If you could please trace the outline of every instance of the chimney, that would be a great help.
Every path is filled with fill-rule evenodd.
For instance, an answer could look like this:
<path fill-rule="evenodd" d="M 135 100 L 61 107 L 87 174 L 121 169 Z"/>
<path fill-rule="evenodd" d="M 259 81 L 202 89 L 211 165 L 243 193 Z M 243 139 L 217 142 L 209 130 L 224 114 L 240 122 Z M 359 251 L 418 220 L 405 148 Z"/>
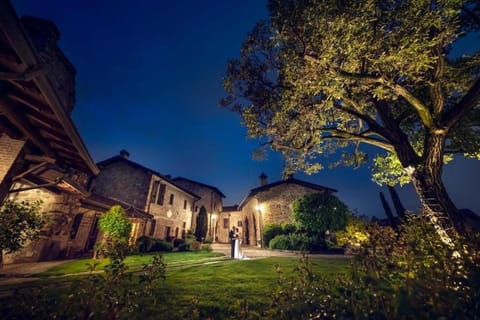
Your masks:
<path fill-rule="evenodd" d="M 120 154 L 121 157 L 125 159 L 128 159 L 130 155 L 131 154 L 127 151 L 123 149 L 122 149 L 119 154 Z"/>
<path fill-rule="evenodd" d="M 268 177 L 264 174 L 266 173 L 261 172 L 263 173 L 259 176 L 260 182 L 260 186 L 264 186 L 268 184 L 267 179 Z"/>

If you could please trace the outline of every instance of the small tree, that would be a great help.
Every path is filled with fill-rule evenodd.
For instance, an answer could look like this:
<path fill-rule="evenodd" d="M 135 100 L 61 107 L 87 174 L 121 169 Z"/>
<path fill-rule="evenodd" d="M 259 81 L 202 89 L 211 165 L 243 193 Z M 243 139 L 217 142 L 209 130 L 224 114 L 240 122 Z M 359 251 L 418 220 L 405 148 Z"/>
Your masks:
<path fill-rule="evenodd" d="M 349 210 L 347 206 L 335 196 L 327 193 L 317 193 L 308 195 L 296 200 L 293 205 L 293 217 L 298 229 L 305 231 L 307 235 L 324 237 L 326 231 L 336 231 L 343 230 L 346 226 Z"/>
<path fill-rule="evenodd" d="M 104 241 L 103 245 L 107 255 L 115 254 L 119 254 L 123 255 L 125 247 L 128 246 L 128 242 L 132 227 L 132 224 L 124 210 L 121 206 L 117 205 L 112 207 L 99 218 L 99 226 L 104 235 Z"/>
<path fill-rule="evenodd" d="M 26 201 L 18 203 L 8 200 L 3 203 L 0 209 L 0 270 L 3 270 L 3 251 L 10 253 L 20 250 L 27 242 L 35 239 L 40 231 L 46 223 L 44 216 L 40 212 L 41 201 L 37 201 L 31 204 Z"/>

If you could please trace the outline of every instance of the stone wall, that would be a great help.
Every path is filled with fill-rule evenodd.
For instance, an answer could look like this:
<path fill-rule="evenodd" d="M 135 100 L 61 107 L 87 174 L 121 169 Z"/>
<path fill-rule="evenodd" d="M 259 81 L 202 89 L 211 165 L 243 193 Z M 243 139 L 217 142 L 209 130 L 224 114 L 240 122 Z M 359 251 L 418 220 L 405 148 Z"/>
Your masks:
<path fill-rule="evenodd" d="M 20 154 L 24 145 L 25 145 L 25 141 L 21 140 L 12 139 L 5 134 L 0 134 L 0 204 L 6 196 L 11 186 L 11 180 L 15 174 L 23 168 L 24 164 L 16 161 Z M 14 168 L 14 163 L 16 163 L 18 168 Z"/>
<path fill-rule="evenodd" d="M 243 243 L 245 243 L 243 227 L 244 222 L 243 215 L 242 211 L 225 211 L 220 214 L 218 220 L 216 224 L 216 228 L 217 241 L 223 243 L 229 243 L 229 232 L 233 226 L 239 229 L 239 233 Z"/>
<path fill-rule="evenodd" d="M 139 168 L 132 167 L 127 163 L 122 161 L 112 163 L 102 168 L 96 179 L 95 192 L 103 196 L 119 200 L 132 205 L 137 208 L 144 210 L 147 204 L 147 198 L 149 193 L 151 174 L 150 174 Z"/>
<path fill-rule="evenodd" d="M 159 181 L 160 183 L 165 185 L 165 190 L 163 198 L 163 204 L 158 204 L 158 201 L 153 202 L 149 201 L 146 211 L 155 216 L 154 217 L 156 227 L 154 232 L 151 236 L 162 239 L 171 238 L 182 238 L 184 232 L 189 231 L 192 227 L 192 211 L 195 198 L 191 195 L 180 189 L 169 182 L 158 177 L 154 176 L 152 179 L 150 190 L 152 188 L 155 181 Z M 173 194 L 173 203 L 170 205 L 170 199 Z M 149 234 L 149 229 L 146 233 Z"/>
<path fill-rule="evenodd" d="M 193 231 L 196 227 L 196 219 L 202 206 L 207 210 L 208 218 L 208 226 L 209 236 L 213 236 L 214 226 L 210 224 L 213 222 L 212 216 L 213 214 L 217 215 L 217 222 L 218 220 L 218 216 L 222 211 L 223 207 L 223 203 L 221 195 L 216 191 L 208 186 L 196 183 L 185 179 L 180 178 L 174 180 L 175 184 L 176 184 L 200 197 L 200 199 L 196 201 L 193 209 L 192 226 Z"/>
<path fill-rule="evenodd" d="M 9 199 L 17 202 L 26 201 L 33 202 L 39 200 L 43 202 L 41 209 L 47 215 L 47 223 L 36 240 L 27 244 L 23 249 L 14 253 L 5 256 L 5 263 L 31 262 L 52 260 L 60 258 L 69 258 L 76 257 L 85 253 L 88 249 L 89 242 L 96 226 L 96 222 L 95 217 L 100 214 L 92 210 L 81 207 L 79 196 L 63 193 L 55 193 L 43 188 L 38 188 L 10 194 Z M 16 183 L 13 188 L 20 188 L 29 187 L 32 185 Z M 95 236 L 92 245 L 97 240 Z"/>
<path fill-rule="evenodd" d="M 297 199 L 309 194 L 316 193 L 320 191 L 293 183 L 286 182 L 258 193 L 243 205 L 242 209 L 244 220 L 244 230 L 246 241 L 252 245 L 261 245 L 263 229 L 266 224 L 275 223 L 289 223 L 293 222 L 293 202 Z"/>

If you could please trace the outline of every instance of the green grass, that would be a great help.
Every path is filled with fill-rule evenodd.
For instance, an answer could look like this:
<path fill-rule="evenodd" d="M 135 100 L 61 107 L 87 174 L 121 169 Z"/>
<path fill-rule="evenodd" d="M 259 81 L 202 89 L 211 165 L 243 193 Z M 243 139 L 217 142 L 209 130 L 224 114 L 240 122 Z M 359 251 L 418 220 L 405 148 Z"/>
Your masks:
<path fill-rule="evenodd" d="M 266 310 L 271 302 L 271 294 L 277 283 L 279 276 L 275 269 L 278 264 L 284 274 L 291 275 L 299 264 L 299 258 L 272 257 L 263 259 L 242 261 L 231 260 L 223 263 L 202 266 L 201 268 L 192 267 L 173 271 L 167 273 L 167 279 L 158 294 L 162 303 L 151 310 L 152 314 L 159 313 L 164 315 L 166 319 L 175 319 L 178 310 L 187 309 L 196 298 L 201 308 L 210 315 L 217 315 L 218 319 L 225 317 L 234 309 L 238 309 L 238 305 L 246 300 L 250 308 L 256 310 Z M 350 260 L 342 258 L 311 258 L 314 273 L 328 277 L 332 277 L 340 273 L 346 273 L 350 267 Z M 173 304 L 176 310 L 166 307 Z"/>
<path fill-rule="evenodd" d="M 109 263 L 109 259 L 79 259 L 77 260 L 73 260 L 57 266 L 50 269 L 45 272 L 34 275 L 37 276 L 43 277 L 48 276 L 58 276 L 88 272 L 87 264 L 98 263 L 95 270 L 103 270 L 105 266 Z M 216 259 L 223 258 L 224 254 L 213 252 L 182 252 L 180 253 L 163 253 L 164 261 L 171 267 L 182 265 L 187 265 L 193 263 L 199 263 L 216 258 Z M 144 254 L 140 255 L 133 255 L 126 258 L 124 262 L 128 266 L 130 271 L 137 271 L 141 269 L 143 265 L 150 262 L 152 258 L 152 254 Z"/>
<path fill-rule="evenodd" d="M 176 319 L 191 318 L 192 309 L 200 312 L 200 319 L 232 319 L 238 316 L 240 304 L 246 301 L 249 309 L 261 313 L 268 309 L 272 301 L 272 292 L 277 287 L 279 276 L 276 270 L 277 264 L 285 276 L 292 275 L 300 264 L 300 259 L 296 257 L 276 257 L 248 260 L 232 260 L 218 253 L 198 253 L 187 252 L 164 254 L 164 260 L 167 264 L 166 280 L 158 282 L 154 293 L 158 302 L 154 307 L 149 300 L 137 301 L 144 309 L 137 315 L 139 319 Z M 78 275 L 70 277 L 52 277 L 85 271 L 86 263 L 91 262 L 91 258 L 69 262 L 53 268 L 43 274 L 41 285 L 48 289 L 52 297 L 61 297 L 68 293 L 71 286 L 81 280 L 86 275 Z M 333 257 L 329 258 L 311 257 L 312 268 L 316 274 L 334 278 L 337 274 L 349 272 L 351 259 Z M 148 263 L 151 259 L 152 255 L 139 255 L 126 258 L 126 263 L 131 271 L 140 269 L 142 264 Z M 30 284 L 33 287 L 38 286 L 39 282 Z M 31 290 L 23 286 L 25 291 Z M 106 259 L 101 265 L 107 264 Z M 0 300 L 0 306 L 4 303 Z"/>

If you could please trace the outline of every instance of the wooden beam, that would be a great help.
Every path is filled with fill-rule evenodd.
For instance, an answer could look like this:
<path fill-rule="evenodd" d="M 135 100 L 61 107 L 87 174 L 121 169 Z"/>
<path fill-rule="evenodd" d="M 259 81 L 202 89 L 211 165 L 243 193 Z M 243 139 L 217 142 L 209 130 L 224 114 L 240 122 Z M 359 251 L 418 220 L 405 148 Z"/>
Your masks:
<path fill-rule="evenodd" d="M 39 148 L 43 152 L 48 156 L 53 157 L 55 154 L 53 150 L 48 143 L 39 133 L 37 129 L 30 124 L 26 118 L 23 113 L 19 112 L 21 109 L 17 102 L 11 100 L 4 96 L 0 95 L 0 109 L 12 124 L 20 131 Z"/>
<path fill-rule="evenodd" d="M 34 99 L 28 96 L 13 88 L 9 90 L 8 97 L 29 107 L 39 112 L 46 114 L 53 115 L 53 113 L 51 109 L 44 103 L 36 99 Z"/>
<path fill-rule="evenodd" d="M 14 177 L 13 178 L 12 180 L 15 181 L 22 179 L 27 175 L 47 165 L 49 163 L 45 162 L 43 162 L 36 165 L 21 173 Z"/>
<path fill-rule="evenodd" d="M 24 135 L 12 125 L 4 115 L 0 115 L 0 132 L 3 132 L 7 134 L 10 138 L 15 139 L 21 139 Z"/>
<path fill-rule="evenodd" d="M 38 112 L 35 110 L 27 109 L 25 113 L 25 114 L 27 118 L 40 124 L 43 126 L 47 127 L 59 132 L 63 132 L 61 129 L 61 125 L 57 120 L 55 117 L 51 117 L 42 113 Z"/>
<path fill-rule="evenodd" d="M 54 164 L 56 161 L 56 159 L 50 157 L 44 156 L 35 155 L 31 154 L 26 154 L 24 157 L 25 160 L 33 162 L 45 162 L 50 164 Z"/>

